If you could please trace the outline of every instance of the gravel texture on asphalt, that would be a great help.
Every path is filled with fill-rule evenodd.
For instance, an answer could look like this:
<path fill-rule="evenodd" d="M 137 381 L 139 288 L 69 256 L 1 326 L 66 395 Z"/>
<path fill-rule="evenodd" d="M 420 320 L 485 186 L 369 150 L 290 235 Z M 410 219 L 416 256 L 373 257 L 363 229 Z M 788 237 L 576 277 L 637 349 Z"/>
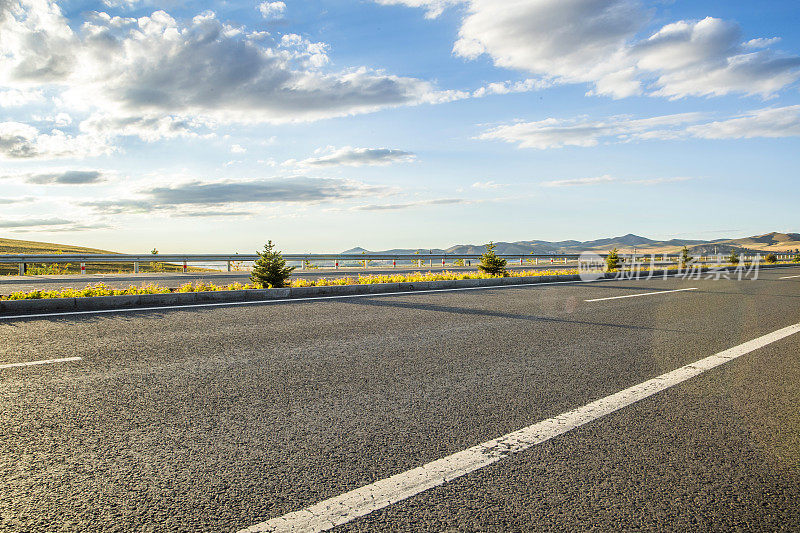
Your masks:
<path fill-rule="evenodd" d="M 80 356 L 82 361 L 0 370 L 0 529 L 19 531 L 231 531 L 284 514 L 542 420 L 800 320 L 800 279 L 777 280 L 800 269 L 764 270 L 757 281 L 657 279 L 364 297 L 347 299 L 0 322 L 0 363 Z M 800 338 L 790 337 L 516 456 L 341 527 L 356 530 L 411 530 L 668 529 L 799 529 L 800 523 Z M 591 303 L 584 299 L 689 287 L 699 290 Z"/>

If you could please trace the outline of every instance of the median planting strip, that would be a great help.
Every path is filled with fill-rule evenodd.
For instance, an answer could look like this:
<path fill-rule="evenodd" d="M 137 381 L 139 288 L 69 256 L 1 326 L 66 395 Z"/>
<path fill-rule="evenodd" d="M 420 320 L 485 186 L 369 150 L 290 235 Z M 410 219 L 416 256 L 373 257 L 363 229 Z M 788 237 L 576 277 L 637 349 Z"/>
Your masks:
<path fill-rule="evenodd" d="M 577 271 L 537 271 L 515 272 L 504 278 L 478 273 L 456 273 L 452 272 L 383 276 L 377 275 L 348 278 L 311 280 L 298 279 L 291 282 L 291 287 L 259 289 L 249 285 L 235 284 L 225 287 L 202 283 L 185 285 L 177 290 L 155 286 L 112 289 L 102 286 L 89 287 L 81 290 L 67 289 L 60 291 L 33 291 L 29 293 L 18 293 L 0 300 L 0 319 L 24 318 L 120 311 L 148 311 L 152 310 L 231 305 L 249 305 L 294 300 L 306 300 L 417 292 L 429 292 L 559 283 L 667 278 L 687 274 L 677 269 L 590 273 L 583 280 Z M 693 269 L 691 279 L 704 273 L 711 276 L 726 272 L 704 267 Z"/>

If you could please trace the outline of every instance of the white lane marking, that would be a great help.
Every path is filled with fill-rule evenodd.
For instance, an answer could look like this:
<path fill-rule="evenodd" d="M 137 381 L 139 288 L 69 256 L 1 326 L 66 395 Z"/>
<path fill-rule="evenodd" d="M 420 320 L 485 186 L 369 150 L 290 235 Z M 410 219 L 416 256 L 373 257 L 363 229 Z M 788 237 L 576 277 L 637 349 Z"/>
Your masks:
<path fill-rule="evenodd" d="M 684 289 L 666 290 L 653 292 L 633 294 L 620 296 L 607 297 L 592 299 L 587 299 L 583 301 L 587 302 L 594 302 L 608 300 L 629 298 L 669 293 L 686 291 L 697 290 L 699 289 L 695 288 L 682 288 Z"/>
<path fill-rule="evenodd" d="M 499 461 L 509 455 L 525 450 L 646 398 L 748 353 L 799 332 L 800 324 L 794 324 L 705 358 L 562 414 L 407 471 L 403 472 L 288 514 L 252 526 L 239 532 L 314 532 L 325 531 L 368 514 Z"/>
<path fill-rule="evenodd" d="M 778 278 L 780 280 L 795 278 L 796 278 L 800 277 L 800 275 L 794 275 L 790 276 L 786 276 Z"/>
<path fill-rule="evenodd" d="M 22 367 L 40 365 L 63 362 L 78 361 L 83 359 L 80 357 L 68 357 L 62 358 L 43 360 L 24 362 L 10 363 L 4 364 L 0 364 L 0 369 L 4 369 L 18 367 Z"/>

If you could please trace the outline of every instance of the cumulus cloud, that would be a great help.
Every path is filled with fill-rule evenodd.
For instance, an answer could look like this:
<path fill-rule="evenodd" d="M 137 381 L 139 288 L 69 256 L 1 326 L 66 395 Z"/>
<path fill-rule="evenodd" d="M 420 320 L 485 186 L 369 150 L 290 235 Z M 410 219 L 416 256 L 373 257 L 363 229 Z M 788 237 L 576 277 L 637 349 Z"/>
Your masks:
<path fill-rule="evenodd" d="M 315 153 L 319 156 L 301 160 L 287 160 L 283 165 L 292 166 L 322 167 L 331 166 L 383 166 L 398 163 L 412 162 L 416 160 L 416 154 L 409 152 L 395 149 L 383 148 L 356 148 L 347 146 L 339 149 L 330 146 L 323 149 L 318 149 Z"/>
<path fill-rule="evenodd" d="M 431 83 L 415 78 L 398 76 L 362 67 L 335 71 L 322 69 L 328 63 L 326 43 L 315 43 L 296 35 L 285 35 L 278 39 L 265 32 L 252 32 L 217 21 L 214 12 L 205 12 L 182 24 L 162 10 L 141 18 L 123 18 L 97 12 L 73 30 L 53 0 L 26 0 L 0 3 L 0 84 L 7 87 L 33 87 L 55 84 L 67 88 L 61 98 L 72 107 L 94 109 L 98 115 L 81 125 L 82 130 L 138 135 L 146 140 L 181 135 L 196 128 L 198 122 L 280 123 L 306 121 L 370 112 L 389 107 L 440 102 L 467 97 L 466 93 L 437 90 Z"/>
<path fill-rule="evenodd" d="M 547 187 L 565 187 L 590 186 L 608 184 L 641 185 L 655 185 L 665 183 L 681 182 L 692 179 L 688 177 L 646 178 L 648 179 L 622 179 L 608 175 L 601 176 L 561 180 L 542 182 L 541 185 Z"/>
<path fill-rule="evenodd" d="M 282 18 L 286 8 L 286 4 L 281 1 L 270 2 L 270 1 L 261 2 L 257 7 L 258 11 L 261 13 L 262 17 L 268 20 Z"/>
<path fill-rule="evenodd" d="M 148 212 L 153 210 L 200 206 L 214 206 L 257 203 L 261 204 L 284 203 L 311 203 L 388 194 L 392 191 L 386 187 L 374 186 L 347 179 L 302 177 L 283 177 L 278 178 L 242 181 L 231 180 L 212 182 L 191 181 L 167 187 L 153 187 L 140 191 L 137 198 L 131 198 L 123 200 L 104 200 L 85 202 L 80 204 L 104 213 Z"/>
<path fill-rule="evenodd" d="M 429 200 L 405 203 L 385 204 L 372 204 L 353 207 L 354 210 L 365 211 L 376 211 L 401 210 L 423 206 L 440 205 L 450 205 L 471 203 L 469 200 L 455 198 L 447 198 L 443 199 Z"/>
<path fill-rule="evenodd" d="M 83 135 L 73 136 L 58 129 L 54 129 L 48 132 L 42 132 L 30 125 L 18 122 L 0 122 L 0 159 L 46 159 L 70 157 L 75 158 L 80 158 L 108 153 L 113 149 L 102 140 L 90 135 Z"/>
<path fill-rule="evenodd" d="M 770 96 L 800 78 L 800 57 L 777 52 L 767 48 L 779 42 L 776 38 L 756 38 L 743 43 L 741 26 L 733 22 L 710 17 L 700 20 L 681 20 L 666 25 L 644 38 L 639 37 L 650 22 L 650 13 L 639 0 L 517 0 L 502 2 L 494 0 L 473 0 L 438 2 L 431 0 L 375 0 L 381 3 L 398 3 L 415 7 L 427 7 L 429 15 L 436 15 L 451 4 L 464 3 L 467 7 L 452 52 L 469 60 L 486 54 L 497 66 L 534 74 L 559 83 L 589 83 L 592 93 L 619 98 L 643 94 L 673 98 L 689 96 L 718 96 L 733 93 Z"/>
<path fill-rule="evenodd" d="M 563 119 L 549 118 L 539 121 L 510 123 L 492 128 L 477 137 L 486 140 L 499 140 L 516 144 L 522 148 L 546 149 L 573 146 L 589 147 L 604 143 L 614 143 L 656 139 L 669 140 L 692 138 L 717 139 L 739 139 L 761 137 L 787 137 L 800 135 L 800 106 L 788 106 L 758 109 L 722 121 L 710 121 L 704 113 L 688 113 L 637 119 L 629 117 L 613 117 L 603 120 L 590 120 L 585 118 Z"/>

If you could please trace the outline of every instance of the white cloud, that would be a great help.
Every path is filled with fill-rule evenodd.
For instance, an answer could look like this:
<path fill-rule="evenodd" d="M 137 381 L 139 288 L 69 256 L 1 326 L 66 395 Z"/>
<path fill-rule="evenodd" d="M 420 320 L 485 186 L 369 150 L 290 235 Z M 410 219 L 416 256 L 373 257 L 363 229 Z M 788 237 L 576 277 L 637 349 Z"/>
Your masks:
<path fill-rule="evenodd" d="M 264 32 L 252 32 L 220 22 L 211 11 L 180 24 L 163 10 L 141 18 L 123 18 L 95 12 L 82 25 L 70 26 L 55 2 L 46 0 L 24 0 L 0 4 L 0 85 L 17 90 L 56 87 L 66 88 L 60 97 L 64 107 L 87 111 L 93 114 L 81 130 L 126 135 L 135 134 L 146 140 L 189 134 L 197 124 L 230 123 L 273 123 L 300 122 L 370 112 L 390 107 L 449 101 L 469 96 L 465 92 L 437 90 L 433 84 L 419 79 L 392 75 L 364 67 L 341 70 L 322 70 L 328 64 L 328 44 L 311 42 L 297 35 L 285 35 L 279 40 Z"/>
<path fill-rule="evenodd" d="M 230 152 L 232 153 L 239 154 L 246 153 L 247 149 L 242 146 L 238 144 L 233 144 L 230 148 Z"/>
<path fill-rule="evenodd" d="M 473 91 L 472 96 L 476 98 L 484 97 L 488 95 L 499 94 L 521 93 L 544 89 L 554 86 L 552 80 L 530 79 L 514 82 L 508 81 L 490 83 Z"/>
<path fill-rule="evenodd" d="M 270 20 L 271 19 L 278 19 L 283 17 L 287 5 L 281 1 L 272 2 L 266 1 L 259 4 L 257 7 L 263 18 Z"/>
<path fill-rule="evenodd" d="M 99 184 L 107 181 L 106 173 L 100 170 L 86 169 L 76 170 L 50 169 L 48 170 L 42 170 L 35 173 L 12 174 L 0 175 L 0 179 L 8 179 L 24 183 L 41 185 L 45 184 L 74 185 Z"/>
<path fill-rule="evenodd" d="M 609 175 L 603 175 L 601 176 L 561 180 L 542 182 L 541 185 L 547 187 L 562 187 L 591 186 L 607 184 L 638 185 L 653 185 L 686 181 L 692 179 L 688 177 L 646 178 L 648 179 L 622 179 Z"/>
<path fill-rule="evenodd" d="M 440 199 L 428 200 L 404 203 L 386 204 L 371 204 L 352 207 L 352 210 L 363 211 L 387 211 L 402 210 L 412 208 L 427 206 L 456 205 L 473 203 L 468 200 L 459 198 L 446 198 Z"/>
<path fill-rule="evenodd" d="M 695 137 L 709 139 L 737 139 L 760 138 L 773 138 L 795 136 L 800 136 L 800 105 L 783 107 L 769 108 L 751 111 L 735 118 L 691 126 L 687 128 L 688 134 Z"/>
<path fill-rule="evenodd" d="M 323 149 L 318 149 L 315 153 L 317 157 L 300 160 L 288 160 L 282 164 L 289 166 L 304 166 L 308 167 L 333 166 L 383 166 L 398 163 L 412 162 L 416 160 L 416 155 L 410 152 L 386 148 L 356 148 L 347 146 L 337 149 L 330 146 Z"/>
<path fill-rule="evenodd" d="M 467 6 L 453 49 L 455 54 L 468 59 L 474 59 L 485 54 L 498 66 L 534 74 L 559 83 L 588 83 L 591 87 L 589 92 L 619 98 L 642 94 L 672 98 L 691 96 L 717 96 L 734 93 L 769 97 L 800 78 L 800 57 L 776 52 L 766 48 L 777 43 L 777 38 L 757 38 L 741 43 L 742 31 L 737 23 L 710 17 L 700 20 L 681 20 L 666 25 L 645 38 L 638 37 L 650 21 L 650 12 L 637 0 L 464 0 Z M 396 3 L 429 9 L 429 14 L 438 14 L 442 9 L 459 2 L 439 2 L 424 0 L 375 0 L 381 3 Z"/>
<path fill-rule="evenodd" d="M 691 138 L 718 139 L 739 139 L 761 137 L 781 137 L 800 136 L 800 106 L 788 106 L 754 110 L 735 117 L 719 121 L 709 121 L 706 115 L 699 113 L 688 113 L 639 119 L 628 117 L 610 117 L 604 120 L 589 120 L 584 118 L 566 119 L 549 118 L 531 122 L 519 122 L 498 126 L 488 130 L 477 138 L 487 140 L 499 140 L 516 144 L 522 148 L 546 149 L 573 146 L 591 147 L 603 143 L 616 143 L 640 140 L 670 140 Z"/>
<path fill-rule="evenodd" d="M 111 148 L 100 139 L 89 135 L 72 136 L 58 129 L 45 133 L 32 126 L 17 122 L 0 122 L 0 159 L 42 159 L 65 158 L 82 158 L 110 153 Z"/>
<path fill-rule="evenodd" d="M 209 182 L 194 180 L 179 183 L 169 186 L 153 186 L 139 191 L 131 197 L 120 200 L 98 200 L 85 202 L 80 205 L 107 214 L 134 212 L 144 213 L 156 210 L 192 208 L 199 206 L 220 206 L 224 205 L 288 203 L 311 204 L 329 201 L 374 196 L 382 196 L 393 193 L 392 189 L 386 187 L 369 185 L 358 181 L 334 178 L 317 178 L 300 176 L 250 180 L 229 180 Z"/>
<path fill-rule="evenodd" d="M 386 5 L 404 5 L 408 7 L 423 8 L 426 10 L 426 18 L 432 19 L 438 17 L 446 8 L 464 3 L 464 0 L 376 0 L 379 4 Z"/>
<path fill-rule="evenodd" d="M 506 186 L 505 184 L 500 184 L 490 180 L 491 181 L 480 182 L 476 182 L 471 185 L 472 188 L 483 189 L 497 189 Z"/>
<path fill-rule="evenodd" d="M 42 91 L 26 89 L 11 89 L 0 91 L 0 107 L 20 107 L 35 102 L 41 102 L 43 99 Z"/>

